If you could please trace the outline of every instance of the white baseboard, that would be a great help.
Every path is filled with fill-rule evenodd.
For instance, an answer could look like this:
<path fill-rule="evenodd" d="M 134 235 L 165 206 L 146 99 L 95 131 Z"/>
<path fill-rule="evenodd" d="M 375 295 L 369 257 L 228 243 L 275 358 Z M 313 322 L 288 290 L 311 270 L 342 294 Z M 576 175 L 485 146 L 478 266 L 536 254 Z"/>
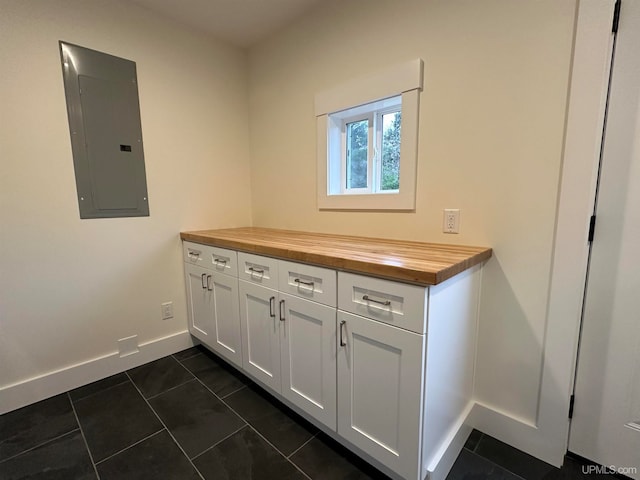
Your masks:
<path fill-rule="evenodd" d="M 471 402 L 467 409 L 451 432 L 450 436 L 444 441 L 440 450 L 428 466 L 425 478 L 429 480 L 441 480 L 445 479 L 473 428 L 477 429 L 509 445 L 557 467 L 562 466 L 566 448 L 562 448 L 563 443 L 554 439 L 544 438 L 543 432 L 530 422 L 505 412 L 497 410 L 477 402 Z"/>
<path fill-rule="evenodd" d="M 152 340 L 139 346 L 138 352 L 121 357 L 117 351 L 57 370 L 10 385 L 0 388 L 0 415 L 50 397 L 141 365 L 187 348 L 194 345 L 194 341 L 187 330 L 169 336 Z"/>
<path fill-rule="evenodd" d="M 435 453 L 432 460 L 429 465 L 425 465 L 426 470 L 426 474 L 423 475 L 425 479 L 432 480 L 444 480 L 447 476 L 461 451 L 473 428 L 469 423 L 468 420 L 475 403 L 471 401 L 454 426 L 450 431 L 448 436 L 444 439 L 438 452 Z"/>
<path fill-rule="evenodd" d="M 562 466 L 566 449 L 566 439 L 550 438 L 534 424 L 527 420 L 476 402 L 469 417 L 469 423 L 475 428 L 541 460 L 557 467 Z"/>

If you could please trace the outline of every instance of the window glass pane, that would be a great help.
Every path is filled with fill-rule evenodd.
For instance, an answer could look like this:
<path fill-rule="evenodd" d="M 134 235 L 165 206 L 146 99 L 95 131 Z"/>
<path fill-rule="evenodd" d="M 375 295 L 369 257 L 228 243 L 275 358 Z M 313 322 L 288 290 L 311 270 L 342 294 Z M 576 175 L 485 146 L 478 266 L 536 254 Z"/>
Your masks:
<path fill-rule="evenodd" d="M 367 188 L 368 182 L 367 176 L 368 156 L 368 127 L 369 121 L 367 119 L 347 124 L 346 138 L 347 158 L 346 189 L 361 188 Z"/>
<path fill-rule="evenodd" d="M 400 152 L 401 128 L 401 112 L 394 112 L 382 115 L 382 155 L 380 185 L 380 190 L 399 190 L 399 184 Z"/>

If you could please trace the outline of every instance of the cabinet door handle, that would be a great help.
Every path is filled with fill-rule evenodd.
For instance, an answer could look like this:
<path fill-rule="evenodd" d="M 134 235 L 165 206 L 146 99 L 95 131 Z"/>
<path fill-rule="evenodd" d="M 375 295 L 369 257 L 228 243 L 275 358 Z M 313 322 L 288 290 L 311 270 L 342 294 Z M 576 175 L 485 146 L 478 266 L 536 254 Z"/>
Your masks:
<path fill-rule="evenodd" d="M 297 286 L 304 285 L 310 287 L 312 291 L 314 288 L 314 282 L 307 282 L 302 280 L 298 278 L 297 278 L 293 281 L 299 285 Z"/>
<path fill-rule="evenodd" d="M 207 283 L 206 281 L 207 286 L 207 290 L 212 291 L 212 287 L 211 282 L 212 277 L 211 275 L 207 275 Z"/>
<path fill-rule="evenodd" d="M 340 342 L 340 346 L 346 346 L 346 342 L 344 341 L 343 334 L 343 327 L 346 323 L 345 319 L 340 322 L 339 328 Z"/>
<path fill-rule="evenodd" d="M 382 301 L 371 298 L 367 295 L 363 295 L 362 299 L 366 301 L 367 301 L 379 304 L 385 306 L 389 306 L 391 305 L 391 301 L 389 300 Z"/>
<path fill-rule="evenodd" d="M 198 251 L 189 250 L 188 253 L 189 256 L 197 257 L 196 258 L 200 256 L 200 252 Z"/>
<path fill-rule="evenodd" d="M 221 264 L 224 266 L 226 265 L 227 261 L 226 259 L 214 258 L 214 260 L 213 260 L 216 265 Z"/>
<path fill-rule="evenodd" d="M 275 318 L 275 316 L 276 316 L 274 311 L 275 307 L 275 296 L 271 296 L 269 300 L 269 314 L 271 318 Z"/>
<path fill-rule="evenodd" d="M 285 321 L 285 319 L 283 309 L 285 301 L 286 300 L 280 300 L 279 305 L 280 321 Z"/>
<path fill-rule="evenodd" d="M 253 267 L 249 267 L 248 269 L 250 276 L 253 276 L 254 273 L 263 276 L 264 274 L 264 270 L 262 269 L 258 269 Z"/>
<path fill-rule="evenodd" d="M 203 289 L 206 289 L 207 287 L 207 285 L 205 283 L 206 274 L 202 274 L 201 277 L 201 284 Z"/>

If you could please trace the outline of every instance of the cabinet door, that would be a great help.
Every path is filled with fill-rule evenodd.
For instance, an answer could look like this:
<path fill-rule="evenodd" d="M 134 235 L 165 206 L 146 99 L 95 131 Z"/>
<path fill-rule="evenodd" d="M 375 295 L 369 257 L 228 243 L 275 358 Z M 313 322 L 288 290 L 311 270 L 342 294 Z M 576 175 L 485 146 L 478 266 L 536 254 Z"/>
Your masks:
<path fill-rule="evenodd" d="M 338 310 L 338 433 L 343 437 L 406 479 L 418 479 L 420 427 L 422 422 L 421 408 L 423 395 L 423 356 L 424 336 Z"/>
<path fill-rule="evenodd" d="M 286 294 L 280 293 L 284 316 L 281 326 L 282 392 L 283 396 L 333 430 L 336 430 L 336 309 Z"/>
<path fill-rule="evenodd" d="M 205 343 L 209 344 L 212 331 L 213 321 L 213 297 L 208 289 L 207 282 L 207 275 L 212 274 L 209 271 L 196 265 L 185 264 L 185 269 L 187 292 L 187 300 L 189 329 L 190 333 Z"/>
<path fill-rule="evenodd" d="M 221 273 L 209 272 L 207 276 L 207 286 L 213 298 L 213 323 L 215 335 L 210 335 L 207 344 L 218 353 L 236 365 L 242 368 L 242 360 L 241 333 L 239 313 L 238 279 Z"/>
<path fill-rule="evenodd" d="M 242 335 L 242 348 L 243 368 L 256 379 L 278 392 L 281 390 L 280 366 L 280 324 L 278 308 L 278 292 L 274 290 L 244 281 L 240 279 L 240 312 Z"/>

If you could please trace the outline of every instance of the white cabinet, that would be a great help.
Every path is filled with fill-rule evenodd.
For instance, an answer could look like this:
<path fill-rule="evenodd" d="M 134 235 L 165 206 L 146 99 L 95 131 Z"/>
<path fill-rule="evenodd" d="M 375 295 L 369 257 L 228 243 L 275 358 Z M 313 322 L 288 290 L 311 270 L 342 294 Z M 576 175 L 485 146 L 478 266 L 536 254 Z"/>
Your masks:
<path fill-rule="evenodd" d="M 403 477 L 414 479 L 418 477 L 420 462 L 420 440 L 424 385 L 425 354 L 427 321 L 428 288 L 340 272 L 338 278 L 338 367 L 337 371 L 338 393 L 338 434 Z"/>
<path fill-rule="evenodd" d="M 238 278 L 219 272 L 232 271 L 235 267 L 235 252 L 224 251 L 224 256 L 216 255 L 224 250 L 203 246 L 185 243 L 185 269 L 187 292 L 187 302 L 190 332 L 197 338 L 216 352 L 238 367 L 242 367 L 242 346 L 240 330 L 239 312 Z"/>
<path fill-rule="evenodd" d="M 212 311 L 212 304 L 213 298 L 207 286 L 208 276 L 211 277 L 211 272 L 197 265 L 193 265 L 185 264 L 185 270 L 187 293 L 187 303 L 190 333 L 204 343 L 209 343 L 209 336 L 213 330 Z"/>
<path fill-rule="evenodd" d="M 239 314 L 238 280 L 230 276 L 214 272 L 210 278 L 208 286 L 212 299 L 212 308 L 213 336 L 206 343 L 218 353 L 239 367 L 242 365 L 242 351 L 240 325 L 238 320 Z"/>
<path fill-rule="evenodd" d="M 243 343 L 243 369 L 252 376 L 331 429 L 336 429 L 336 290 L 336 271 L 287 262 L 251 254 L 239 253 L 240 295 L 240 313 Z M 322 305 L 319 300 L 334 306 Z M 279 290 L 265 287 L 278 286 Z"/>
<path fill-rule="evenodd" d="M 240 314 L 243 345 L 243 360 L 242 365 L 245 371 L 258 380 L 277 392 L 280 392 L 280 325 L 278 292 L 260 285 L 240 280 Z"/>
<path fill-rule="evenodd" d="M 283 310 L 283 320 L 281 324 L 281 335 L 282 395 L 292 403 L 314 417 L 332 430 L 336 430 L 336 308 L 320 304 L 284 293 L 280 293 Z"/>
<path fill-rule="evenodd" d="M 184 258 L 187 284 L 190 331 L 206 345 L 239 367 L 290 406 L 309 418 L 327 433 L 394 478 L 411 480 L 444 479 L 471 429 L 466 419 L 473 405 L 473 378 L 480 272 L 479 265 L 434 286 L 418 286 L 252 254 L 185 242 Z"/>
<path fill-rule="evenodd" d="M 338 345 L 337 356 L 338 410 L 338 434 L 400 475 L 404 478 L 417 478 L 419 460 L 420 432 L 422 412 L 423 373 L 425 336 L 356 315 L 338 311 Z"/>

